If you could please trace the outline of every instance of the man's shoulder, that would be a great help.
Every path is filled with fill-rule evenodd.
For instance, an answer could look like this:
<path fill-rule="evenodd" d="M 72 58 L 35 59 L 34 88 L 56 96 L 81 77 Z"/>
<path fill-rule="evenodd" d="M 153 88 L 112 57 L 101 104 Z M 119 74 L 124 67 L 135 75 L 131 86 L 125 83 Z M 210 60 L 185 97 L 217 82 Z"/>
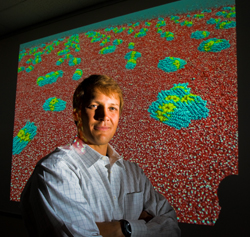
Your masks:
<path fill-rule="evenodd" d="M 64 146 L 58 147 L 53 151 L 40 160 L 38 162 L 36 166 L 46 166 L 44 167 L 51 166 L 59 165 L 63 163 L 71 163 L 75 160 L 71 158 L 71 154 L 72 150 L 70 147 L 70 145 L 66 145 L 68 146 Z"/>
<path fill-rule="evenodd" d="M 143 172 L 142 168 L 136 163 L 128 160 L 123 159 L 123 163 L 127 171 L 128 169 L 128 171 L 131 170 L 141 172 Z"/>

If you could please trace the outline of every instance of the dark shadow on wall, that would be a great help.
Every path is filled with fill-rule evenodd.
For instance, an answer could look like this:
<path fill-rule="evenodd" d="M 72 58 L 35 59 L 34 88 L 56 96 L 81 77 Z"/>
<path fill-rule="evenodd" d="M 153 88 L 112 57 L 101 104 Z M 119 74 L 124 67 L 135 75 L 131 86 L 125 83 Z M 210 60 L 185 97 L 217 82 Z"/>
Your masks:
<path fill-rule="evenodd" d="M 220 214 L 218 219 L 214 226 L 210 226 L 194 225 L 183 223 L 179 223 L 182 233 L 182 237 L 250 237 L 250 182 L 248 177 L 241 176 L 235 175 L 231 175 L 223 179 L 219 186 L 217 191 L 219 200 L 219 204 L 221 208 Z"/>
<path fill-rule="evenodd" d="M 241 176 L 236 175 L 232 175 L 226 177 L 220 184 L 218 190 L 219 205 L 221 206 L 221 210 L 217 221 L 214 227 L 214 236 L 219 237 L 250 237 L 250 204 L 249 206 L 250 200 L 250 182 L 245 178 Z"/>
<path fill-rule="evenodd" d="M 0 212 L 0 236 L 5 237 L 28 237 L 28 233 L 26 229 L 23 221 L 21 216 L 19 215 Z"/>

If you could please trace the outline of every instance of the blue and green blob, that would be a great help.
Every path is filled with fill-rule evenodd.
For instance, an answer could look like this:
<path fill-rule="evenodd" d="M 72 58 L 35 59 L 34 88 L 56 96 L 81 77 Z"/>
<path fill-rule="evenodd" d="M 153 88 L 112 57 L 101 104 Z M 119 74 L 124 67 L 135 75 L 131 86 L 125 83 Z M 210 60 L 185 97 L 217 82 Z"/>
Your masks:
<path fill-rule="evenodd" d="M 141 28 L 143 29 L 139 29 L 141 30 L 133 36 L 136 38 L 142 37 L 147 35 L 146 34 L 148 30 L 147 28 Z"/>
<path fill-rule="evenodd" d="M 26 68 L 26 72 L 28 72 L 28 73 L 32 71 L 34 68 L 35 67 L 31 65 Z"/>
<path fill-rule="evenodd" d="M 78 65 L 81 63 L 81 58 L 74 58 L 76 57 L 72 58 L 69 60 L 69 66 L 73 66 Z"/>
<path fill-rule="evenodd" d="M 166 26 L 166 22 L 163 20 L 161 20 L 157 22 L 156 27 L 158 28 L 164 26 Z"/>
<path fill-rule="evenodd" d="M 47 99 L 45 103 L 43 105 L 43 109 L 46 111 L 57 111 L 55 112 L 63 111 L 66 107 L 66 102 L 58 98 L 54 97 Z"/>
<path fill-rule="evenodd" d="M 192 17 L 195 18 L 201 19 L 204 18 L 204 14 L 196 14 Z"/>
<path fill-rule="evenodd" d="M 29 55 L 31 55 L 37 52 L 38 48 L 39 47 L 35 47 L 29 50 Z"/>
<path fill-rule="evenodd" d="M 174 33 L 168 31 L 164 32 L 164 33 L 159 31 L 159 32 L 161 35 L 161 37 L 166 38 L 167 41 L 172 41 L 174 38 Z"/>
<path fill-rule="evenodd" d="M 18 73 L 24 71 L 26 69 L 24 68 L 26 67 L 22 66 L 18 68 Z"/>
<path fill-rule="evenodd" d="M 228 40 L 222 39 L 213 38 L 202 42 L 199 46 L 198 49 L 199 51 L 208 52 L 221 52 L 221 51 L 226 49 L 230 47 L 230 44 Z"/>
<path fill-rule="evenodd" d="M 113 32 L 117 34 L 118 33 L 119 33 L 123 32 L 126 28 L 127 27 L 123 27 L 119 29 L 120 28 L 116 27 L 113 29 Z"/>
<path fill-rule="evenodd" d="M 58 78 L 63 76 L 63 71 L 61 70 L 55 72 L 51 72 L 47 74 L 44 76 L 42 76 L 38 77 L 37 82 L 37 83 L 40 87 L 44 86 L 48 84 L 51 84 L 56 82 Z"/>
<path fill-rule="evenodd" d="M 226 11 L 235 12 L 235 7 L 223 7 L 224 8 L 222 10 Z"/>
<path fill-rule="evenodd" d="M 88 37 L 86 38 L 92 38 L 91 41 L 91 43 L 98 42 L 102 40 L 102 39 L 106 37 L 106 35 L 104 34 L 99 33 L 101 32 L 90 31 L 84 34 Z"/>
<path fill-rule="evenodd" d="M 174 87 L 169 90 L 160 92 L 157 97 L 157 101 L 152 102 L 152 103 L 149 107 L 148 111 L 151 117 L 161 122 L 177 129 L 186 128 L 188 127 L 192 120 L 199 120 L 203 118 L 207 118 L 209 114 L 209 110 L 206 107 L 207 101 L 205 101 L 199 96 L 190 93 L 191 89 L 187 87 L 188 83 L 178 84 L 174 84 Z"/>
<path fill-rule="evenodd" d="M 101 41 L 101 38 L 99 37 L 94 37 L 91 39 L 91 43 L 93 43 Z"/>
<path fill-rule="evenodd" d="M 21 51 L 19 54 L 19 63 L 21 61 L 24 56 L 28 55 L 25 51 Z"/>
<path fill-rule="evenodd" d="M 33 60 L 31 58 L 27 60 L 26 63 L 27 64 L 31 64 Z"/>
<path fill-rule="evenodd" d="M 160 28 L 158 28 L 157 31 L 157 33 L 162 34 L 163 32 L 164 31 Z"/>
<path fill-rule="evenodd" d="M 34 59 L 30 58 L 25 62 L 28 64 L 29 64 L 33 63 L 34 65 L 40 63 L 42 60 L 41 55 L 45 52 L 36 52 L 35 50 L 35 53 L 33 53 L 34 58 L 32 58 Z M 23 56 L 28 55 L 27 53 L 22 53 L 24 54 L 19 55 L 19 61 L 21 60 Z M 34 50 L 30 51 L 31 52 Z"/>
<path fill-rule="evenodd" d="M 180 17 L 178 16 L 173 16 L 173 14 L 170 18 L 170 20 L 175 21 L 180 19 Z"/>
<path fill-rule="evenodd" d="M 227 29 L 236 27 L 236 22 L 234 21 L 224 21 L 220 22 L 216 24 L 216 29 Z"/>
<path fill-rule="evenodd" d="M 167 57 L 164 59 L 159 61 L 158 66 L 158 68 L 162 69 L 164 71 L 169 73 L 170 72 L 174 72 L 180 69 L 184 68 L 184 66 L 188 63 L 184 60 L 179 58 L 171 57 Z"/>
<path fill-rule="evenodd" d="M 42 58 L 40 56 L 36 56 L 32 62 L 34 65 L 39 63 L 42 62 Z"/>
<path fill-rule="evenodd" d="M 134 69 L 136 65 L 136 62 L 137 58 L 141 57 L 141 53 L 140 53 L 136 51 L 130 51 L 130 52 L 126 54 L 124 58 L 128 60 L 126 66 L 125 65 L 126 69 Z"/>
<path fill-rule="evenodd" d="M 70 59 L 74 57 L 74 56 L 70 54 L 66 54 L 64 57 L 64 59 Z"/>
<path fill-rule="evenodd" d="M 180 23 L 179 19 L 181 18 L 178 16 L 176 16 L 172 15 L 171 17 L 170 15 L 170 20 L 173 21 L 178 24 L 179 23 Z"/>
<path fill-rule="evenodd" d="M 107 28 L 103 31 L 107 32 L 111 31 L 115 28 L 113 27 L 109 27 L 111 28 Z"/>
<path fill-rule="evenodd" d="M 211 18 L 207 21 L 207 24 L 216 24 L 220 22 L 221 20 L 222 19 L 216 18 L 217 19 Z"/>
<path fill-rule="evenodd" d="M 33 54 L 35 55 L 33 56 L 37 57 L 41 57 L 42 54 L 43 56 L 44 52 L 38 52 Z"/>
<path fill-rule="evenodd" d="M 110 38 L 112 38 L 110 36 L 108 37 L 101 42 L 100 46 L 104 46 L 106 43 L 110 42 Z"/>
<path fill-rule="evenodd" d="M 66 54 L 63 58 L 59 58 L 57 62 L 56 63 L 57 66 L 61 65 L 65 60 L 66 59 L 70 59 L 74 58 L 73 55 L 72 55 L 68 53 L 69 54 Z"/>
<path fill-rule="evenodd" d="M 73 80 L 77 80 L 81 79 L 82 75 L 83 75 L 83 71 L 80 69 L 76 69 L 76 70 L 72 78 Z"/>
<path fill-rule="evenodd" d="M 162 34 L 163 32 L 164 31 L 160 28 L 158 28 L 157 30 L 157 34 L 158 33 Z"/>
<path fill-rule="evenodd" d="M 57 66 L 61 65 L 64 61 L 64 58 L 59 58 L 59 59 L 56 63 Z"/>
<path fill-rule="evenodd" d="M 113 45 L 119 45 L 124 41 L 121 39 L 116 39 L 113 41 Z"/>
<path fill-rule="evenodd" d="M 231 12 L 221 11 L 223 12 L 218 12 L 217 11 L 216 16 L 222 16 L 226 18 L 232 18 L 236 17 L 236 12 Z"/>
<path fill-rule="evenodd" d="M 198 39 L 202 39 L 208 37 L 210 34 L 210 32 L 206 31 L 196 31 L 191 34 L 191 38 Z"/>
<path fill-rule="evenodd" d="M 190 27 L 194 24 L 193 23 L 192 21 L 188 21 L 186 20 L 180 23 L 182 25 L 180 26 L 185 26 Z"/>
<path fill-rule="evenodd" d="M 134 49 L 135 43 L 134 42 L 130 42 L 128 45 L 129 50 L 130 49 Z"/>
<path fill-rule="evenodd" d="M 52 43 L 57 46 L 60 44 L 59 40 L 57 40 Z"/>
<path fill-rule="evenodd" d="M 23 54 L 26 53 L 26 50 L 24 49 L 20 51 L 19 54 Z"/>
<path fill-rule="evenodd" d="M 87 38 L 97 37 L 101 35 L 101 34 L 102 33 L 93 31 L 89 31 L 84 34 L 88 37 Z"/>
<path fill-rule="evenodd" d="M 80 43 L 79 45 L 80 41 L 79 36 L 78 34 L 75 34 L 71 36 L 65 44 L 64 44 L 66 48 L 68 48 L 73 47 L 71 48 L 75 49 L 75 52 L 79 52 L 81 50 L 80 47 Z"/>
<path fill-rule="evenodd" d="M 57 53 L 58 56 L 60 56 L 68 54 L 70 51 L 70 49 L 64 49 L 66 50 L 62 50 Z"/>
<path fill-rule="evenodd" d="M 44 52 L 48 53 L 47 54 L 51 53 L 54 49 L 53 44 L 51 45 L 47 45 L 43 51 Z"/>
<path fill-rule="evenodd" d="M 99 54 L 105 54 L 112 53 L 116 50 L 116 46 L 114 45 L 110 45 L 112 46 L 108 46 L 103 48 L 99 51 Z"/>
<path fill-rule="evenodd" d="M 19 131 L 16 137 L 14 137 L 13 142 L 13 150 L 12 148 L 13 155 L 18 154 L 20 154 L 23 150 L 28 144 L 35 136 L 37 133 L 37 128 L 34 123 L 34 122 L 27 121 L 26 125 Z"/>
<path fill-rule="evenodd" d="M 140 25 L 140 24 L 141 23 L 137 22 L 133 24 L 132 23 L 132 27 L 136 27 Z"/>
<path fill-rule="evenodd" d="M 128 34 L 132 34 L 134 31 L 134 30 L 131 26 L 128 30 Z"/>

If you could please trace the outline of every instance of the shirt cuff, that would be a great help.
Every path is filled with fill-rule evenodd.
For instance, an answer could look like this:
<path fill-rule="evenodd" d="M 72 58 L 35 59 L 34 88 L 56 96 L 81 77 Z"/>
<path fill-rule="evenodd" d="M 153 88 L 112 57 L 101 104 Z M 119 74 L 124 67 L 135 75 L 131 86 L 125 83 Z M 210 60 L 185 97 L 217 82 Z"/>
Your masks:
<path fill-rule="evenodd" d="M 131 237 L 145 237 L 147 232 L 147 228 L 146 223 L 144 220 L 126 220 L 130 223 L 131 229 Z"/>

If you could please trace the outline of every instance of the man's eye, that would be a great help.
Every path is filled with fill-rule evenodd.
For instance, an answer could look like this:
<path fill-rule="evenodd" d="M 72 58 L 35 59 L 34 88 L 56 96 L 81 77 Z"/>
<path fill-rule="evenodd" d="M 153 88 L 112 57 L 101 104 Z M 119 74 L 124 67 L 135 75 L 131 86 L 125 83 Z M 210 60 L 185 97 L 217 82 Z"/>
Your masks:
<path fill-rule="evenodd" d="M 97 107 L 97 105 L 90 105 L 89 108 L 96 109 Z"/>
<path fill-rule="evenodd" d="M 110 107 L 110 110 L 114 111 L 118 109 L 115 107 Z"/>

